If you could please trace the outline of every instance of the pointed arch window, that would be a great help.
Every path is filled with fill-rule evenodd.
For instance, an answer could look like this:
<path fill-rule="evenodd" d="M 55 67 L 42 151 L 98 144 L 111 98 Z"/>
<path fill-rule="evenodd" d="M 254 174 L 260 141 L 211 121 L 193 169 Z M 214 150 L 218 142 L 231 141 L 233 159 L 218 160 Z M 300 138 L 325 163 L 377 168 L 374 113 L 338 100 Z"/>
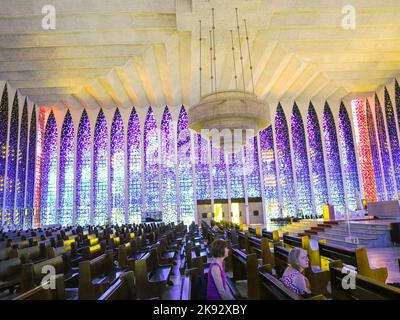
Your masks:
<path fill-rule="evenodd" d="M 41 218 L 40 222 L 42 226 L 55 224 L 57 223 L 56 204 L 57 182 L 57 166 L 58 160 L 57 143 L 58 139 L 57 124 L 53 111 L 51 111 L 46 123 L 44 134 L 43 146 L 42 163 L 41 192 L 40 208 Z"/>
<path fill-rule="evenodd" d="M 91 129 L 88 115 L 85 109 L 84 109 L 79 122 L 77 136 L 77 145 L 76 168 L 76 223 L 82 226 L 90 224 L 91 189 L 92 174 L 91 173 L 92 160 L 91 156 Z"/>
<path fill-rule="evenodd" d="M 73 224 L 74 200 L 74 165 L 75 159 L 74 152 L 75 154 L 74 141 L 74 125 L 69 109 L 65 116 L 61 131 L 60 152 L 59 182 L 58 223 L 64 226 Z"/>
<path fill-rule="evenodd" d="M 179 187 L 180 202 L 179 207 L 180 220 L 184 222 L 184 224 L 189 225 L 195 220 L 194 213 L 195 213 L 194 202 L 194 194 L 193 171 L 192 160 L 191 133 L 188 125 L 189 119 L 184 106 L 182 106 L 179 115 L 177 126 L 177 147 L 178 157 L 177 155 L 178 163 Z"/>
<path fill-rule="evenodd" d="M 128 161 L 128 172 L 129 204 L 129 215 L 128 213 L 129 223 L 141 223 L 142 203 L 142 177 L 141 146 L 141 134 L 139 118 L 134 107 L 133 107 L 128 124 L 127 139 Z"/>
<path fill-rule="evenodd" d="M 118 107 L 115 112 L 111 128 L 110 153 L 111 158 L 110 165 L 111 200 L 111 223 L 120 225 L 125 223 L 125 161 L 124 138 L 124 124 Z"/>
<path fill-rule="evenodd" d="M 150 107 L 146 116 L 144 127 L 144 165 L 145 187 L 145 206 L 147 211 L 160 211 L 160 183 L 159 150 L 159 142 L 156 119 L 151 107 Z"/>
<path fill-rule="evenodd" d="M 106 118 L 102 109 L 101 109 L 97 117 L 94 133 L 93 168 L 93 223 L 96 225 L 103 225 L 109 222 L 108 207 L 108 134 Z"/>
<path fill-rule="evenodd" d="M 3 214 L 4 219 L 3 224 L 8 225 L 12 225 L 14 221 L 14 210 L 15 196 L 17 161 L 18 140 L 19 124 L 19 111 L 18 92 L 16 92 L 13 103 L 11 114 L 9 133 L 8 146 L 7 169 L 7 178 L 5 192 L 5 200 Z"/>
<path fill-rule="evenodd" d="M 279 183 L 281 190 L 281 207 L 282 211 L 279 215 L 283 214 L 285 216 L 295 216 L 295 194 L 293 173 L 291 156 L 291 152 L 288 129 L 285 113 L 281 105 L 279 103 L 275 117 L 276 145 L 277 158 L 278 160 Z"/>
<path fill-rule="evenodd" d="M 296 177 L 296 185 L 298 196 L 298 208 L 302 214 L 307 215 L 313 214 L 313 208 L 311 186 L 307 152 L 306 145 L 306 140 L 304 126 L 300 111 L 296 103 L 295 103 L 293 107 L 291 118 L 291 127 L 294 161 L 294 165 Z"/>
<path fill-rule="evenodd" d="M 339 128 L 340 146 L 340 150 L 342 157 L 342 163 L 344 175 L 343 179 L 344 181 L 344 188 L 347 200 L 347 205 L 349 210 L 355 210 L 357 207 L 357 200 L 356 196 L 360 194 L 359 185 L 359 181 L 354 144 L 351 122 L 346 108 L 342 102 L 340 106 L 339 113 Z"/>
<path fill-rule="evenodd" d="M 266 213 L 267 219 L 279 217 L 279 203 L 276 172 L 275 156 L 274 149 L 273 131 L 272 126 L 270 126 L 259 132 L 260 140 L 261 163 L 262 173 L 262 177 L 264 184 L 265 211 Z"/>
<path fill-rule="evenodd" d="M 321 216 L 323 212 L 323 205 L 328 204 L 328 194 L 326 178 L 325 172 L 325 168 L 321 136 L 318 118 L 316 112 L 312 103 L 310 103 L 307 115 L 307 127 L 309 146 L 310 156 L 311 170 L 311 174 L 312 184 L 314 188 L 314 197 L 316 213 Z"/>
<path fill-rule="evenodd" d="M 329 183 L 331 192 L 331 203 L 336 208 L 334 209 L 344 214 L 345 212 L 345 200 L 343 182 L 342 176 L 338 142 L 336 130 L 335 121 L 329 105 L 326 101 L 324 108 L 323 115 L 323 127 L 326 157 L 328 171 L 327 174 L 327 179 Z"/>

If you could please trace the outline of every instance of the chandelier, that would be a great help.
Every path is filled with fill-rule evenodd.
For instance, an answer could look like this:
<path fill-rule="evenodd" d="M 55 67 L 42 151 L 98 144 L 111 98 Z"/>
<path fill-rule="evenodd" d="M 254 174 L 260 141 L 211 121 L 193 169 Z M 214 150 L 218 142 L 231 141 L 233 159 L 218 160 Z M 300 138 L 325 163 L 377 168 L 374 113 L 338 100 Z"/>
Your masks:
<path fill-rule="evenodd" d="M 241 68 L 242 88 L 239 88 L 236 64 L 235 49 L 234 39 L 232 30 L 230 29 L 233 62 L 235 77 L 236 88 L 233 90 L 217 90 L 217 79 L 214 8 L 212 8 L 212 27 L 209 31 L 210 57 L 210 93 L 202 96 L 202 23 L 200 19 L 199 24 L 200 64 L 199 68 L 200 86 L 200 99 L 199 103 L 189 108 L 189 127 L 212 141 L 213 146 L 223 148 L 225 153 L 234 153 L 240 150 L 241 146 L 249 142 L 249 139 L 257 135 L 260 130 L 266 127 L 269 123 L 269 110 L 268 106 L 265 102 L 258 99 L 254 92 L 254 83 L 247 24 L 244 18 L 244 22 L 251 79 L 252 88 L 252 92 L 246 91 L 245 74 L 243 59 L 243 54 L 240 28 L 237 8 L 235 8 L 236 14 L 236 25 Z"/>

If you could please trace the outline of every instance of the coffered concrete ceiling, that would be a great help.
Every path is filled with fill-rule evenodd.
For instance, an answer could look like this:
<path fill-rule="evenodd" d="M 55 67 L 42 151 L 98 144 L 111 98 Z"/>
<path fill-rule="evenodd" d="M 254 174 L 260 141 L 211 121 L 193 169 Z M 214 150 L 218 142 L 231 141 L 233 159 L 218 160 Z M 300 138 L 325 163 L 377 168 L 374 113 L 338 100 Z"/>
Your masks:
<path fill-rule="evenodd" d="M 243 81 L 235 13 L 238 8 L 243 58 L 244 81 L 246 90 L 255 92 L 258 97 L 269 102 L 299 100 L 297 101 L 340 99 L 349 94 L 373 91 L 400 73 L 400 0 L 394 0 L 152 0 L 0 0 L 0 80 L 6 80 L 36 104 L 60 107 L 89 108 L 135 107 L 193 105 L 200 100 L 200 79 L 199 20 L 202 20 L 202 73 L 201 94 L 210 92 L 210 68 L 209 31 L 212 25 L 211 8 L 215 9 L 216 86 L 218 90 L 236 89 L 234 68 L 236 64 L 237 87 L 243 90 Z M 56 8 L 56 30 L 42 30 L 42 7 L 49 4 Z M 342 7 L 349 4 L 355 7 L 356 13 L 356 29 L 346 30 L 340 26 L 343 18 Z M 253 77 L 251 81 L 249 59 L 243 19 L 247 22 Z M 232 29 L 236 60 L 233 62 L 230 30 Z"/>

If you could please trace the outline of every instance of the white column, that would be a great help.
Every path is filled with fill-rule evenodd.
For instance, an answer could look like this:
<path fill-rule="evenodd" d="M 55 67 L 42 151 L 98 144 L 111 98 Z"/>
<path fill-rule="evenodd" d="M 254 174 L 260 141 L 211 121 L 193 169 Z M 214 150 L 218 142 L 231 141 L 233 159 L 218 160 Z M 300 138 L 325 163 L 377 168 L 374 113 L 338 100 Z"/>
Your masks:
<path fill-rule="evenodd" d="M 246 164 L 246 160 L 244 152 L 244 147 L 242 146 L 241 145 L 240 150 L 241 158 L 243 166 L 243 179 L 244 187 L 245 203 L 245 207 L 246 211 L 245 212 L 245 218 L 246 224 L 250 224 L 250 218 L 249 207 L 248 194 L 247 175 L 245 168 Z"/>
<path fill-rule="evenodd" d="M 267 217 L 266 208 L 265 195 L 264 176 L 262 166 L 261 148 L 260 143 L 260 136 L 258 132 L 257 135 L 257 150 L 259 167 L 260 187 L 261 189 L 262 205 L 263 224 L 267 226 Z"/>
<path fill-rule="evenodd" d="M 224 153 L 225 167 L 225 168 L 227 175 L 227 192 L 228 208 L 227 217 L 224 217 L 224 220 L 229 221 L 231 221 L 231 188 L 230 181 L 229 162 L 229 157 L 228 155 Z"/>
<path fill-rule="evenodd" d="M 197 225 L 199 221 L 198 217 L 197 198 L 196 172 L 195 161 L 196 158 L 195 153 L 195 140 L 196 136 L 194 132 L 193 132 L 189 128 L 190 132 L 191 153 L 190 155 L 191 157 L 192 170 L 191 170 L 193 185 L 193 199 L 195 219 L 194 220 Z"/>

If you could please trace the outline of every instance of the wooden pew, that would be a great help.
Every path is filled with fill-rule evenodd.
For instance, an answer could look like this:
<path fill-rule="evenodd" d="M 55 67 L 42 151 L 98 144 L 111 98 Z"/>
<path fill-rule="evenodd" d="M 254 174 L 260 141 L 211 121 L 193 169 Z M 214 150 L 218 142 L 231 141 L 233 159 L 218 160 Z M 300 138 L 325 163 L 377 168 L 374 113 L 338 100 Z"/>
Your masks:
<path fill-rule="evenodd" d="M 381 282 L 355 273 L 355 290 L 350 287 L 347 290 L 342 286 L 343 278 L 348 275 L 348 271 L 342 273 L 343 263 L 339 260 L 330 263 L 330 269 L 332 292 L 332 296 L 334 300 L 400 300 L 400 289 L 389 285 L 386 285 Z M 345 283 L 347 279 L 344 279 Z"/>
<path fill-rule="evenodd" d="M 83 259 L 87 260 L 91 260 L 104 254 L 106 249 L 106 245 L 105 241 L 103 241 L 99 244 L 97 244 L 93 246 L 85 247 L 78 249 L 82 255 Z"/>
<path fill-rule="evenodd" d="M 181 300 L 206 300 L 207 282 L 207 277 L 204 271 L 203 263 L 200 257 L 192 259 L 193 267 L 185 270 L 184 277 L 182 281 L 181 292 Z"/>
<path fill-rule="evenodd" d="M 22 276 L 21 291 L 24 292 L 28 291 L 41 284 L 42 280 L 47 274 L 48 271 L 43 268 L 50 266 L 54 268 L 56 274 L 63 274 L 64 276 L 65 286 L 71 288 L 78 288 L 78 272 L 72 270 L 71 263 L 69 254 L 48 259 L 39 263 L 29 263 L 24 265 L 22 269 Z M 44 269 L 46 272 L 42 273 Z"/>
<path fill-rule="evenodd" d="M 157 296 L 161 296 L 162 290 L 167 286 L 165 285 L 169 282 L 169 278 L 172 271 L 172 265 L 159 265 L 156 251 L 157 250 L 153 249 L 144 255 L 142 259 L 135 261 L 135 270 L 136 284 L 138 296 L 139 299 L 146 299 Z"/>
<path fill-rule="evenodd" d="M 47 259 L 47 252 L 46 247 L 42 245 L 43 246 L 36 245 L 36 246 L 24 248 L 22 249 L 17 249 L 17 256 L 20 257 L 23 263 L 32 262 L 39 262 Z"/>
<path fill-rule="evenodd" d="M 261 236 L 264 237 L 268 238 L 269 241 L 273 244 L 281 244 L 280 237 L 279 239 L 279 234 L 278 230 L 272 231 L 268 231 L 264 229 L 264 230 L 261 231 Z"/>
<path fill-rule="evenodd" d="M 89 261 L 80 262 L 79 267 L 79 300 L 94 300 L 100 297 L 118 278 L 121 272 L 114 270 L 113 261 L 113 251 L 107 251 L 102 255 Z"/>
<path fill-rule="evenodd" d="M 380 268 L 372 269 L 369 264 L 366 248 L 357 248 L 354 250 L 326 244 L 322 243 L 319 243 L 319 248 L 321 259 L 321 267 L 326 270 L 326 263 L 337 260 L 341 260 L 345 264 L 353 266 L 357 268 L 359 274 L 384 283 L 388 277 L 388 273 L 387 268 Z"/>
<path fill-rule="evenodd" d="M 233 248 L 232 251 L 233 278 L 233 281 L 243 280 L 247 280 L 248 295 L 248 299 L 258 299 L 260 295 L 259 290 L 258 262 L 257 255 L 253 253 L 251 254 L 247 254 L 237 248 Z"/>
<path fill-rule="evenodd" d="M 10 259 L 0 262 L 0 292 L 4 291 L 8 289 L 11 293 L 14 291 L 15 287 L 19 285 L 21 281 L 22 269 L 22 262 L 20 258 L 14 258 Z"/>
<path fill-rule="evenodd" d="M 63 275 L 57 275 L 55 278 L 55 289 L 45 289 L 45 286 L 40 285 L 24 293 L 13 299 L 14 300 L 65 300 L 65 296 L 64 279 Z"/>
<path fill-rule="evenodd" d="M 277 279 L 272 275 L 267 272 L 263 272 L 259 271 L 259 285 L 260 299 L 265 300 L 265 299 L 272 300 L 323 300 L 326 298 L 322 295 L 317 295 L 307 299 L 301 296 L 296 294 L 287 288 L 281 281 Z"/>
<path fill-rule="evenodd" d="M 0 261 L 4 261 L 9 259 L 17 257 L 17 249 L 13 249 L 12 247 L 6 247 L 1 249 L 0 250 Z"/>
<path fill-rule="evenodd" d="M 264 265 L 268 264 L 272 266 L 273 268 L 275 265 L 275 260 L 274 255 L 270 248 L 271 246 L 269 239 L 265 237 L 260 238 L 251 236 L 249 236 L 247 240 L 248 247 L 249 253 L 256 253 L 258 258 L 263 260 L 262 261 L 263 266 Z"/>
<path fill-rule="evenodd" d="M 141 259 L 145 254 L 145 252 L 138 252 L 137 249 L 137 243 L 136 239 L 132 239 L 129 243 L 122 244 L 119 246 L 117 256 L 117 260 L 120 266 L 125 269 L 134 271 L 135 267 L 135 261 Z"/>
<path fill-rule="evenodd" d="M 112 285 L 110 286 L 104 294 L 100 296 L 98 300 L 136 300 L 137 298 L 136 292 L 135 279 L 133 271 L 129 271 L 120 275 L 119 279 Z"/>

